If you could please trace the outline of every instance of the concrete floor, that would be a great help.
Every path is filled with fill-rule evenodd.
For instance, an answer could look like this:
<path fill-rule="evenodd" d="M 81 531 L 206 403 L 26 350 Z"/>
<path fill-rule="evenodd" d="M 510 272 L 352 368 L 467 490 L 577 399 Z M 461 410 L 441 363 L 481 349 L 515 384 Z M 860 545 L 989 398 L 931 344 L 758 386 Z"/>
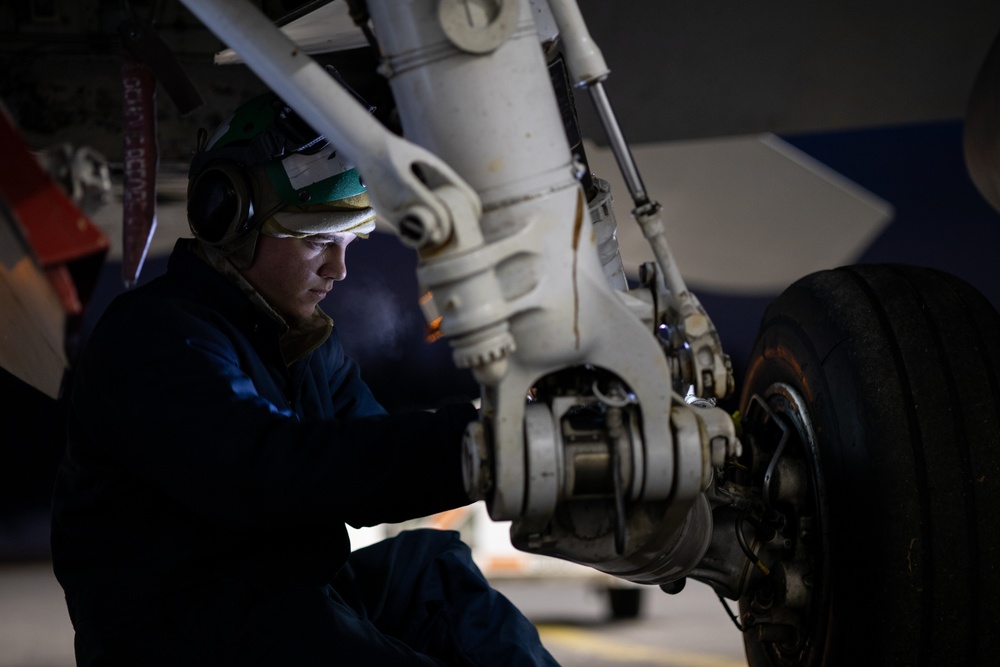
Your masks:
<path fill-rule="evenodd" d="M 677 596 L 668 596 L 655 587 L 644 592 L 640 617 L 630 620 L 612 620 L 606 594 L 578 581 L 561 580 L 496 584 L 538 627 L 544 644 L 563 667 L 746 667 L 741 634 L 733 625 L 713 591 L 705 585 L 692 582 Z"/>
<path fill-rule="evenodd" d="M 641 617 L 628 621 L 611 621 L 606 596 L 578 581 L 501 582 L 496 585 L 538 625 L 544 643 L 564 667 L 745 667 L 740 634 L 733 627 L 717 599 L 705 585 L 691 584 L 679 596 L 668 596 L 653 588 L 644 593 Z M 73 632 L 59 587 L 47 562 L 0 565 L 0 667 L 73 667 Z"/>
<path fill-rule="evenodd" d="M 73 633 L 60 586 L 53 576 L 49 562 L 32 562 L 34 563 L 0 565 L 0 667 L 72 667 L 75 663 L 73 652 Z"/>

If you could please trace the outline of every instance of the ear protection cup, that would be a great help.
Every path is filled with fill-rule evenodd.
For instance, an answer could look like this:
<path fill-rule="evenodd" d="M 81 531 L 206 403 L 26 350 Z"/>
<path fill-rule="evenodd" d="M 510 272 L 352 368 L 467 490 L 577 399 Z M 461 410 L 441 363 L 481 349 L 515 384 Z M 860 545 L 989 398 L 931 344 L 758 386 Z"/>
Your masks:
<path fill-rule="evenodd" d="M 266 219 L 285 206 L 279 195 L 269 183 L 265 164 L 245 166 L 238 162 L 224 158 L 204 162 L 189 180 L 188 203 L 188 214 L 189 226 L 193 234 L 205 243 L 227 250 L 243 245 Z"/>
<path fill-rule="evenodd" d="M 226 160 L 218 160 L 209 164 L 190 180 L 187 212 L 190 229 L 195 236 L 210 245 L 219 246 L 230 245 L 250 229 L 254 214 L 254 185 L 250 181 L 248 172 L 233 162 Z"/>
<path fill-rule="evenodd" d="M 336 152 L 325 138 L 317 133 L 283 101 L 272 93 L 265 93 L 246 103 L 233 112 L 210 139 L 204 130 L 199 132 L 198 149 L 190 164 L 187 211 L 190 230 L 202 242 L 218 249 L 235 263 L 250 264 L 255 251 L 257 234 L 265 221 L 283 208 L 307 204 L 313 196 L 322 198 L 321 203 L 359 194 L 364 188 L 357 179 L 356 171 L 341 159 L 334 161 Z M 354 188 L 342 187 L 354 178 Z"/>

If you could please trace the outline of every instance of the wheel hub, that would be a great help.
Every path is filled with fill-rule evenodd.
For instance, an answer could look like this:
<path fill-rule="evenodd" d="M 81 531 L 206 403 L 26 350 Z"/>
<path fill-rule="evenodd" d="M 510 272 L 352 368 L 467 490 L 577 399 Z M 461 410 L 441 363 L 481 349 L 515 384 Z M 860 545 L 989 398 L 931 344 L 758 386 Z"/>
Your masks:
<path fill-rule="evenodd" d="M 754 567 L 740 601 L 740 620 L 744 631 L 758 643 L 774 665 L 799 665 L 822 641 L 823 625 L 818 618 L 826 588 L 823 530 L 824 494 L 816 437 L 805 402 L 799 393 L 787 384 L 777 383 L 750 399 L 744 421 L 747 454 L 744 458 L 750 486 L 759 492 L 759 503 L 737 523 L 738 537 Z"/>

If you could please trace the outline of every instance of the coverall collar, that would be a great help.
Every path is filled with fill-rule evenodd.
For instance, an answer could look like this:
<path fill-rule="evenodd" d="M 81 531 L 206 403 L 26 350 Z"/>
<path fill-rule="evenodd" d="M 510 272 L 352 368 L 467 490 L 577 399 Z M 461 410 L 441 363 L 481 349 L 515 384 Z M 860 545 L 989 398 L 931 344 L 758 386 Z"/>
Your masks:
<path fill-rule="evenodd" d="M 290 366 L 294 363 L 322 345 L 332 333 L 333 320 L 317 305 L 311 317 L 305 320 L 289 322 L 279 314 L 253 286 L 243 277 L 232 263 L 216 248 L 194 241 L 191 251 L 203 260 L 242 292 L 256 308 L 275 321 L 281 327 L 280 346 L 286 365 Z"/>

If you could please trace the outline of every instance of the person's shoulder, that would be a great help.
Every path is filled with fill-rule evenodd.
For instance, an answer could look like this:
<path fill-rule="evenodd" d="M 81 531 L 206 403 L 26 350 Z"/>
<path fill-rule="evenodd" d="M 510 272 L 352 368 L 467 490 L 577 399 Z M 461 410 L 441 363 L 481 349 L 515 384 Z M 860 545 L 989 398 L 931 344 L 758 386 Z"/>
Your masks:
<path fill-rule="evenodd" d="M 228 314 L 228 310 L 198 291 L 196 287 L 168 272 L 116 297 L 102 314 L 89 337 L 88 346 L 113 350 L 120 354 L 132 350 L 142 350 L 143 346 L 168 348 L 172 341 L 181 346 L 186 339 L 194 337 L 212 338 L 235 327 Z"/>
<path fill-rule="evenodd" d="M 123 325 L 138 326 L 151 314 L 157 312 L 162 308 L 165 297 L 162 286 L 164 280 L 163 276 L 155 277 L 151 282 L 130 289 L 115 297 L 102 314 L 95 331 Z"/>
<path fill-rule="evenodd" d="M 162 322 L 168 313 L 182 313 L 191 307 L 193 293 L 179 285 L 168 275 L 161 275 L 144 284 L 129 290 L 115 297 L 101 317 L 101 323 L 120 323 L 124 325 L 139 326 L 148 320 L 152 323 L 158 321 Z"/>

